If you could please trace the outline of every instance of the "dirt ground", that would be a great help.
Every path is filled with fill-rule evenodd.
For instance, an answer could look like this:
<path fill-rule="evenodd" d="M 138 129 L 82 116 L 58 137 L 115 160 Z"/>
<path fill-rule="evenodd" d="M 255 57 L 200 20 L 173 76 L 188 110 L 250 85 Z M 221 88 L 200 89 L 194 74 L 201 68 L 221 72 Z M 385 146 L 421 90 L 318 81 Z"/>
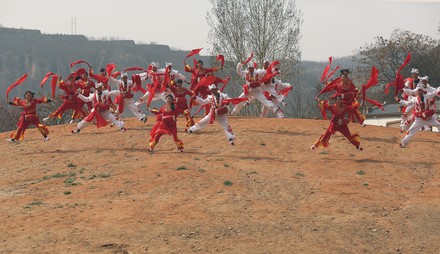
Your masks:
<path fill-rule="evenodd" d="M 371 126 L 350 125 L 351 130 L 360 134 L 364 151 L 359 152 L 339 134 L 332 136 L 330 148 L 311 151 L 310 146 L 324 131 L 329 122 L 323 120 L 230 118 L 230 123 L 237 137 L 235 146 L 229 145 L 223 132 L 218 125 L 208 126 L 196 134 L 178 133 L 185 143 L 185 153 L 178 153 L 171 136 L 164 136 L 152 154 L 147 152 L 148 135 L 154 121 L 152 116 L 145 124 L 134 119 L 126 119 L 127 132 L 122 133 L 114 128 L 89 126 L 77 135 L 69 133 L 74 125 L 50 126 L 50 141 L 46 143 L 36 129 L 27 130 L 23 143 L 15 144 L 4 141 L 10 133 L 0 133 L 1 166 L 0 171 L 0 253 L 290 253 L 440 253 L 440 133 L 418 132 L 407 148 L 399 148 L 398 144 L 403 135 L 397 129 Z M 178 127 L 183 130 L 183 118 Z"/>

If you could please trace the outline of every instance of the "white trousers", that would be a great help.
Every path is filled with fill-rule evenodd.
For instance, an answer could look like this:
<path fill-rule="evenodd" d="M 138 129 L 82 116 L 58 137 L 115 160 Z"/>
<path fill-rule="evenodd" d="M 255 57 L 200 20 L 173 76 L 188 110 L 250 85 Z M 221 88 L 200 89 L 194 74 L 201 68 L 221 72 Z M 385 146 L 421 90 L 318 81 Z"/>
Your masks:
<path fill-rule="evenodd" d="M 235 137 L 230 126 L 229 127 L 228 120 L 225 114 L 221 116 L 216 116 L 215 121 L 219 123 L 219 124 L 223 129 L 227 137 L 228 141 L 234 141 Z M 209 124 L 211 113 L 209 113 L 203 118 L 199 121 L 193 126 L 189 128 L 190 133 L 191 132 L 196 132 L 201 129 L 205 126 Z"/>
<path fill-rule="evenodd" d="M 116 119 L 115 115 L 110 112 L 110 110 L 106 110 L 106 111 L 100 113 L 100 114 L 107 122 L 111 122 L 115 125 L 120 129 L 124 127 L 124 122 Z M 77 128 L 80 130 L 84 129 L 90 122 L 86 122 L 83 118 L 83 120 L 77 124 Z"/>
<path fill-rule="evenodd" d="M 409 129 L 407 135 L 403 138 L 401 142 L 402 146 L 406 146 L 411 138 L 413 137 L 415 133 L 416 133 L 425 125 L 427 125 L 435 127 L 440 128 L 440 121 L 438 120 L 436 115 L 433 115 L 430 119 L 426 120 L 424 120 L 421 118 L 420 117 L 416 117 L 414 122 Z"/>
<path fill-rule="evenodd" d="M 272 101 L 268 100 L 258 88 L 252 88 L 248 95 L 245 95 L 244 91 L 239 97 L 240 98 L 252 98 L 256 99 L 262 103 L 262 104 L 275 112 L 277 111 L 277 108 Z M 237 104 L 232 111 L 231 114 L 238 114 L 242 108 L 246 103 L 247 102 L 241 102 Z"/>
<path fill-rule="evenodd" d="M 133 99 L 131 98 L 125 98 L 124 101 L 124 106 L 125 108 L 129 108 L 132 113 L 140 120 L 144 118 L 145 116 L 145 115 L 136 105 Z M 119 112 L 118 109 L 117 112 Z"/>

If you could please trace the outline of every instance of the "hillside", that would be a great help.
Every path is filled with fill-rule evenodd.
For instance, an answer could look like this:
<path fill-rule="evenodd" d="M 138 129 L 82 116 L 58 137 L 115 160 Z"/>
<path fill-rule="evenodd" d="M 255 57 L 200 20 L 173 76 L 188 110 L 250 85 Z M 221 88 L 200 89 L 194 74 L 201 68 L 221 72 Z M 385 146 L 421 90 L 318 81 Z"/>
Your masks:
<path fill-rule="evenodd" d="M 329 149 L 311 151 L 310 146 L 326 129 L 328 121 L 293 119 L 256 119 L 232 117 L 230 123 L 237 137 L 235 147 L 228 144 L 218 125 L 209 126 L 198 134 L 179 133 L 186 146 L 185 153 L 177 153 L 171 138 L 165 135 L 152 154 L 147 152 L 148 133 L 153 123 L 150 118 L 146 125 L 130 118 L 126 122 L 129 131 L 122 133 L 110 127 L 98 129 L 91 125 L 78 135 L 69 134 L 73 126 L 65 125 L 50 127 L 50 141 L 43 144 L 41 135 L 34 129 L 28 130 L 24 142 L 17 144 L 0 142 L 2 165 L 0 171 L 0 253 L 189 253 L 193 252 L 218 253 L 438 253 L 440 249 L 440 159 L 438 155 L 440 144 L 438 133 L 418 133 L 407 148 L 402 149 L 397 146 L 402 136 L 395 128 L 352 125 L 351 129 L 361 134 L 364 151 L 359 153 L 340 135 L 333 136 Z M 11 133 L 0 133 L 0 137 L 3 141 Z M 183 130 L 183 120 L 178 125 Z"/>

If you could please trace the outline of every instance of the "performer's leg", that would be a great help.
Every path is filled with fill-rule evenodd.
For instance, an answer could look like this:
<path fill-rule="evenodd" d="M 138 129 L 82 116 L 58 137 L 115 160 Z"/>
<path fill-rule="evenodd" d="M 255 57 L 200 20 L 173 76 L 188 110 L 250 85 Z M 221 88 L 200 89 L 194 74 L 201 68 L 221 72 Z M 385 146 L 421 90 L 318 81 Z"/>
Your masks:
<path fill-rule="evenodd" d="M 401 144 L 402 147 L 406 146 L 410 140 L 420 129 L 426 122 L 426 121 L 418 117 L 416 117 L 414 122 L 409 129 L 406 136 L 402 139 Z"/>
<path fill-rule="evenodd" d="M 150 95 L 150 93 L 148 90 L 144 95 L 140 97 L 138 101 L 135 103 L 137 107 L 138 106 L 142 104 L 142 103 L 146 103 L 146 102 Z"/>
<path fill-rule="evenodd" d="M 331 131 L 328 128 L 325 133 L 313 144 L 311 148 L 312 150 L 316 148 L 325 148 L 329 146 L 329 141 L 332 135 L 333 135 Z"/>
<path fill-rule="evenodd" d="M 210 118 L 210 114 L 207 115 L 203 118 L 200 120 L 194 125 L 189 128 L 188 132 L 191 133 L 195 132 L 201 129 L 209 123 Z"/>
<path fill-rule="evenodd" d="M 124 122 L 120 120 L 117 119 L 115 115 L 110 112 L 110 110 L 108 110 L 106 111 L 101 113 L 101 116 L 108 122 L 110 122 L 115 125 L 120 129 L 123 130 L 124 128 Z"/>
<path fill-rule="evenodd" d="M 230 114 L 235 115 L 233 114 L 238 114 L 242 108 L 246 103 L 247 102 L 241 102 L 236 105 L 235 106 L 231 112 Z M 251 97 L 249 95 L 245 95 L 244 92 L 237 98 L 247 98 Z"/>
<path fill-rule="evenodd" d="M 186 127 L 190 127 L 194 125 L 194 121 L 189 111 L 190 110 L 185 110 L 183 113 L 184 117 L 185 115 L 186 121 Z"/>
<path fill-rule="evenodd" d="M 348 125 L 342 125 L 338 127 L 337 131 L 338 131 L 346 137 L 358 150 L 362 150 L 362 148 L 360 146 L 360 139 L 359 135 L 355 133 L 355 134 L 352 135 L 349 130 Z"/>
<path fill-rule="evenodd" d="M 146 119 L 146 117 L 144 113 L 136 106 L 133 100 L 134 99 L 124 99 L 124 102 L 127 107 L 128 105 L 128 107 L 137 118 L 142 121 Z"/>
<path fill-rule="evenodd" d="M 20 119 L 20 121 L 18 125 L 18 127 L 16 131 L 10 135 L 11 139 L 10 141 L 21 140 L 24 138 L 24 134 L 26 130 L 29 126 L 29 123 L 23 119 L 24 120 Z"/>
<path fill-rule="evenodd" d="M 232 131 L 231 127 L 229 126 L 227 117 L 224 115 L 222 116 L 217 116 L 216 119 L 219 124 L 220 124 L 224 131 L 227 137 L 227 138 L 231 145 L 233 145 L 234 144 L 235 136 Z"/>

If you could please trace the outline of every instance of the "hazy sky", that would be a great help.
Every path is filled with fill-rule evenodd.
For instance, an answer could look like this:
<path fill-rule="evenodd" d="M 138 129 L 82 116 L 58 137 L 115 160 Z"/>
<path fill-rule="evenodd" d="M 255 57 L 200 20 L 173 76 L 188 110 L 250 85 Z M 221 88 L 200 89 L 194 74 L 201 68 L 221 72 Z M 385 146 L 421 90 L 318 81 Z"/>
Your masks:
<path fill-rule="evenodd" d="M 206 23 L 206 13 L 211 7 L 209 0 L 169 0 L 165 1 L 139 0 L 116 1 L 106 0 L 74 0 L 70 1 L 56 0 L 2 0 L 0 12 L 0 24 L 5 27 L 35 29 L 51 34 L 57 33 L 68 34 L 72 32 L 71 19 L 76 16 L 76 33 L 95 38 L 106 37 L 135 40 L 137 42 L 166 44 L 173 48 L 187 50 L 203 47 L 208 49 L 207 38 L 209 27 Z M 326 61 L 329 56 L 339 57 L 350 55 L 358 48 L 374 41 L 375 36 L 389 37 L 393 30 L 398 28 L 440 39 L 437 29 L 440 23 L 440 0 L 427 0 L 423 1 L 415 0 L 400 1 L 394 0 L 296 0 L 297 8 L 302 11 L 304 22 L 301 28 L 302 36 L 300 43 L 303 60 Z"/>

